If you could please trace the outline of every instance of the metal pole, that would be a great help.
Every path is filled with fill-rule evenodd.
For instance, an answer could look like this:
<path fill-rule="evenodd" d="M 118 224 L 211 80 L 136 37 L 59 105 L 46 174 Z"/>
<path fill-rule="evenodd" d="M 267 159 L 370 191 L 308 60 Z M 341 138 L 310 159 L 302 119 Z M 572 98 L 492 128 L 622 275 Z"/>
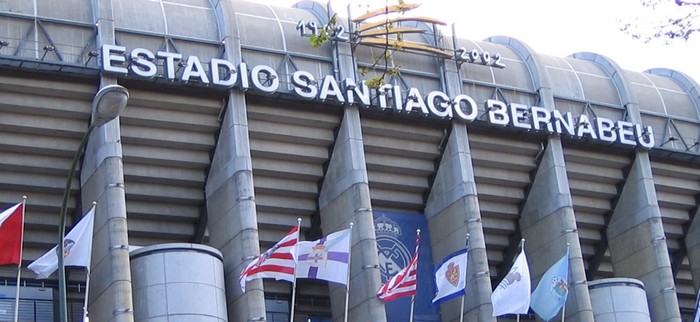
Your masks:
<path fill-rule="evenodd" d="M 295 305 L 296 285 L 297 278 L 296 277 L 296 266 L 297 260 L 295 257 L 294 262 L 295 262 L 294 275 L 292 289 L 292 295 L 290 313 L 290 322 L 294 322 Z M 297 234 L 297 240 L 294 247 L 295 247 L 295 251 L 296 257 L 298 254 L 298 246 L 300 231 L 300 226 L 302 219 L 298 217 Z"/>
<path fill-rule="evenodd" d="M 352 229 L 354 224 L 352 222 L 349 224 L 350 232 L 350 248 L 348 254 L 348 269 L 346 283 L 346 295 L 345 299 L 344 316 L 344 322 L 348 322 L 349 301 L 350 289 L 350 271 L 352 248 Z"/>
<path fill-rule="evenodd" d="M 66 185 L 64 192 L 61 211 L 59 219 L 59 226 L 57 250 L 58 265 L 59 303 L 59 322 L 68 322 L 67 306 L 66 278 L 64 260 L 64 241 L 67 212 L 67 205 L 69 197 L 72 180 L 76 170 L 77 164 L 84 149 L 90 134 L 93 130 L 94 126 L 90 125 L 85 133 L 79 146 L 75 153 L 67 179 Z"/>
<path fill-rule="evenodd" d="M 21 273 L 21 265 L 23 248 L 24 226 L 25 219 L 26 202 L 27 196 L 23 196 L 22 206 L 22 222 L 20 243 L 19 262 L 17 269 L 18 269 L 17 273 L 15 301 L 14 318 L 14 322 L 18 322 L 19 304 L 20 291 Z"/>

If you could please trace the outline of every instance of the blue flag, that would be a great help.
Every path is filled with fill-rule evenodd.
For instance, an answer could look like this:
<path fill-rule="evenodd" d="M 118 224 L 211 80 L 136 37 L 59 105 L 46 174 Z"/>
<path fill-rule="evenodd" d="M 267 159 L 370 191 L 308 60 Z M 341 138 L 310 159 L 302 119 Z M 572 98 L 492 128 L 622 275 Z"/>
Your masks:
<path fill-rule="evenodd" d="M 536 314 L 545 321 L 548 321 L 555 317 L 559 311 L 565 304 L 568 297 L 568 281 L 569 259 L 569 251 L 567 247 L 567 253 L 556 263 L 545 272 L 533 293 L 531 297 L 531 307 Z"/>

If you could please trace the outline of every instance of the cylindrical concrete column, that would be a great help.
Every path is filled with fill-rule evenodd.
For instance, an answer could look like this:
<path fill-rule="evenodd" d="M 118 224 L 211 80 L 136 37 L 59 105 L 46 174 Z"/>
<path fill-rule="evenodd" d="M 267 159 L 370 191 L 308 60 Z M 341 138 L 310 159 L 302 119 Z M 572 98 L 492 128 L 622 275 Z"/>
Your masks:
<path fill-rule="evenodd" d="M 595 320 L 597 322 L 625 322 L 629 321 L 642 322 L 649 322 L 651 321 L 644 284 L 639 280 L 627 278 L 611 278 L 588 282 L 588 286 Z"/>
<path fill-rule="evenodd" d="M 211 247 L 197 244 L 175 243 L 144 247 L 131 252 L 131 264 L 134 295 L 134 321 L 139 322 L 184 321 L 223 322 L 228 321 L 226 302 L 222 255 L 219 251 Z"/>

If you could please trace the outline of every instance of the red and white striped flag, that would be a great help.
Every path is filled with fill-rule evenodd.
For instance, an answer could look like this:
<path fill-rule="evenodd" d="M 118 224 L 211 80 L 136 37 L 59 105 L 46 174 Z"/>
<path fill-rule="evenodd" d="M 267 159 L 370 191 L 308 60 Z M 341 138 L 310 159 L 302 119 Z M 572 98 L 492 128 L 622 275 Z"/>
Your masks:
<path fill-rule="evenodd" d="M 415 251 L 409 264 L 394 276 L 381 287 L 376 296 L 384 302 L 387 302 L 402 297 L 416 294 L 418 257 L 419 251 L 420 231 L 417 230 Z"/>
<path fill-rule="evenodd" d="M 24 215 L 24 203 L 19 203 L 0 213 L 0 265 L 14 264 L 19 265 L 21 261 L 22 242 Z"/>
<path fill-rule="evenodd" d="M 274 278 L 277 280 L 285 280 L 290 282 L 294 282 L 295 276 L 296 260 L 295 256 L 296 246 L 298 242 L 298 233 L 299 227 L 295 226 L 287 235 L 271 248 L 254 259 L 240 274 L 239 279 L 241 289 L 244 293 L 246 282 L 256 279 L 263 278 Z"/>

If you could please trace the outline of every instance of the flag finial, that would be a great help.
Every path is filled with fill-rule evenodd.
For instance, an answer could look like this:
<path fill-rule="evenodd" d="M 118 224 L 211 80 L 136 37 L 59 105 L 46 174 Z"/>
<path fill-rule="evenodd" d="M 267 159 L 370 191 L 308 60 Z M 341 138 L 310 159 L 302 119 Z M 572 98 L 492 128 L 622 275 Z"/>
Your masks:
<path fill-rule="evenodd" d="M 24 200 L 26 200 L 28 198 L 27 195 L 23 195 L 22 198 Z"/>

